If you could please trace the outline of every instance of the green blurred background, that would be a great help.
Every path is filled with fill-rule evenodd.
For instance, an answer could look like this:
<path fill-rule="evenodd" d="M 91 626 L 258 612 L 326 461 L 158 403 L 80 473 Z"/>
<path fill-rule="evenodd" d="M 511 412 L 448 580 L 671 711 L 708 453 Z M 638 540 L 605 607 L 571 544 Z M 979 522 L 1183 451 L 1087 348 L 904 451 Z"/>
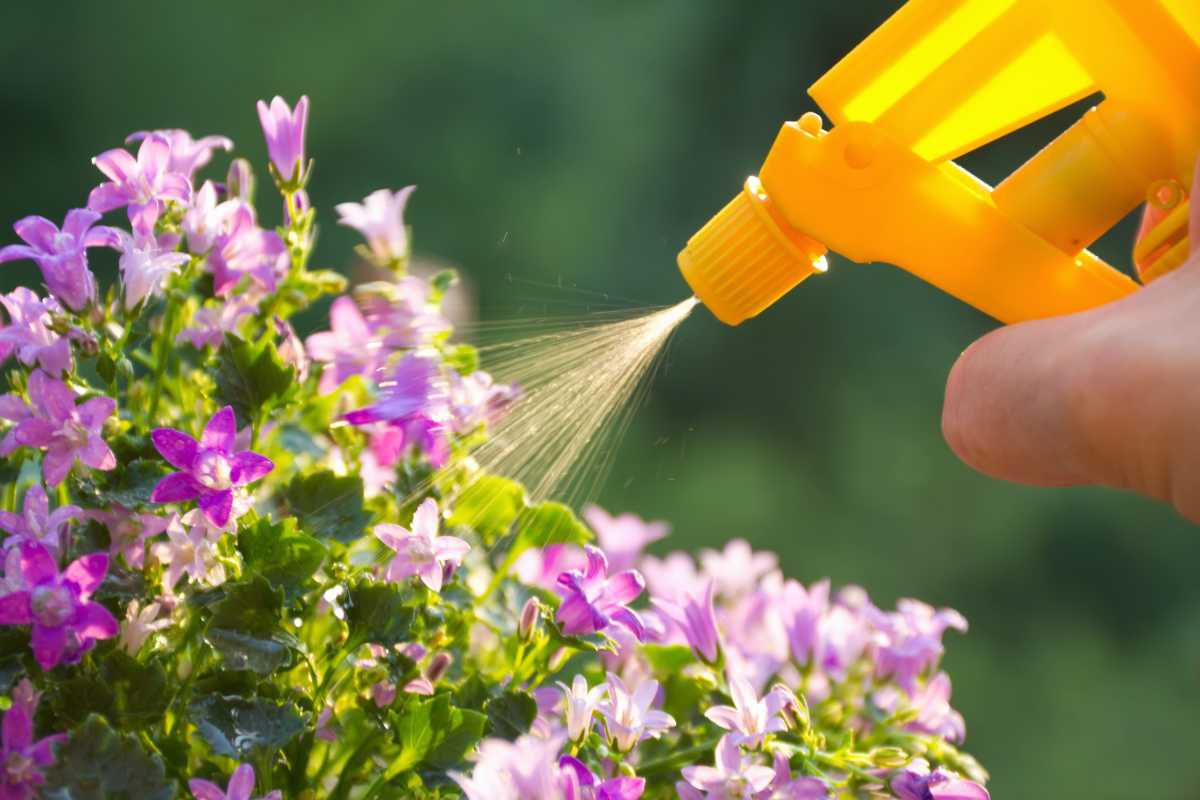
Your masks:
<path fill-rule="evenodd" d="M 259 165 L 266 159 L 252 103 L 276 93 L 313 99 L 308 150 L 318 161 L 310 192 L 323 218 L 316 264 L 350 270 L 355 234 L 332 224 L 332 206 L 383 186 L 419 185 L 409 213 L 419 257 L 461 267 L 477 293 L 482 319 L 581 313 L 609 302 L 604 292 L 654 304 L 676 302 L 687 293 L 673 263 L 678 248 L 761 162 L 781 121 L 813 107 L 805 88 L 898 7 L 896 0 L 607 2 L 413 3 L 130 3 L 4 4 L 0 27 L 8 33 L 0 57 L 0 220 L 37 212 L 58 219 L 100 180 L 87 159 L 137 129 L 180 126 L 199 134 L 226 133 Z M 1200 716 L 1200 535 L 1169 510 L 1131 496 L 1096 490 L 1042 491 L 994 482 L 973 474 L 949 453 L 938 431 L 943 382 L 955 355 L 994 323 L 896 269 L 833 260 L 829 275 L 810 281 L 757 319 L 733 330 L 700 309 L 684 326 L 599 498 L 606 505 L 674 522 L 674 547 L 711 546 L 738 535 L 778 552 L 787 572 L 807 582 L 825 575 L 867 586 L 880 604 L 908 594 L 959 608 L 973 623 L 969 636 L 950 639 L 947 663 L 969 728 L 968 746 L 992 771 L 995 798 L 1200 797 L 1197 720 Z M 967 166 L 993 182 L 1064 125 L 1060 119 L 969 156 Z M 1097 248 L 1108 258 L 1127 263 L 1129 223 Z M 36 279 L 31 265 L 6 265 L 5 284 Z"/>

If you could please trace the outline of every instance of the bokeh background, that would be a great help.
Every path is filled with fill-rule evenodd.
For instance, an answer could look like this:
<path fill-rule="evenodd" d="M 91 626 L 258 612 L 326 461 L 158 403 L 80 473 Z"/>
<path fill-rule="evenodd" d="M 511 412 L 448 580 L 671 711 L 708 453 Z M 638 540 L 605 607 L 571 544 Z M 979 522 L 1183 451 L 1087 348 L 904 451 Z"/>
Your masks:
<path fill-rule="evenodd" d="M 309 151 L 318 161 L 310 191 L 323 220 L 315 264 L 351 271 L 354 234 L 332 224 L 332 206 L 383 186 L 419 185 L 409 213 L 419 258 L 462 268 L 485 320 L 586 312 L 625 297 L 649 304 L 673 303 L 687 294 L 673 263 L 678 248 L 758 167 L 781 121 L 813 108 L 805 88 L 898 7 L 896 0 L 774 2 L 674 0 L 480 3 L 378 2 L 306 4 L 210 1 L 206 3 L 3 4 L 0 18 L 0 221 L 36 212 L 58 219 L 100 180 L 87 160 L 134 130 L 164 126 L 230 135 L 254 162 L 266 162 L 252 103 L 276 93 L 312 98 Z M 606 506 L 672 520 L 674 547 L 699 548 L 739 536 L 778 552 L 787 572 L 807 582 L 824 576 L 865 585 L 881 604 L 909 594 L 960 609 L 973 623 L 969 636 L 950 639 L 946 664 L 956 681 L 955 703 L 968 718 L 968 746 L 991 770 L 996 798 L 1200 797 L 1197 721 L 1200 715 L 1200 534 L 1160 505 L 1101 490 L 1037 491 L 975 476 L 949 453 L 938 431 L 943 382 L 955 355 L 994 323 L 896 269 L 833 259 L 829 275 L 809 281 L 756 320 L 731 330 L 700 310 L 684 325 L 599 497 Z M 993 182 L 1064 126 L 1068 113 L 967 157 L 967 165 Z M 1127 264 L 1130 222 L 1097 247 L 1106 258 Z M 10 264 L 3 284 L 35 279 L 31 265 Z"/>

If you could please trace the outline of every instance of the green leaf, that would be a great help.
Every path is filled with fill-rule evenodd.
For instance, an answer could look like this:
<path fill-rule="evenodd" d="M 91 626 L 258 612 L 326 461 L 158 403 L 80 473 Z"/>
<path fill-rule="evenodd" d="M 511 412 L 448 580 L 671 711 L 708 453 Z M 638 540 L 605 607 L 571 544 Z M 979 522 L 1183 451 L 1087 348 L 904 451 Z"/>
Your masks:
<path fill-rule="evenodd" d="M 296 520 L 290 517 L 274 523 L 268 518 L 258 519 L 252 524 L 243 526 L 238 532 L 237 545 L 247 568 L 261 575 L 284 594 L 285 603 L 295 601 L 312 583 L 312 577 L 322 564 L 327 554 L 327 548 L 317 539 L 296 529 Z"/>
<path fill-rule="evenodd" d="M 388 646 L 407 640 L 416 615 L 416 610 L 407 604 L 405 596 L 397 586 L 390 584 L 365 582 L 352 587 L 347 594 L 345 604 L 350 635 L 361 642 L 371 642 Z"/>
<path fill-rule="evenodd" d="M 64 680 L 51 683 L 48 690 L 49 702 L 57 717 L 72 725 L 81 724 L 90 714 L 100 714 L 123 728 L 139 728 L 160 721 L 171 700 L 173 694 L 163 667 L 157 662 L 143 663 L 119 649 L 112 649 L 99 660 L 95 669 L 81 670 Z"/>
<path fill-rule="evenodd" d="M 71 493 L 74 498 L 98 507 L 107 507 L 116 502 L 130 509 L 148 505 L 152 491 L 159 481 L 171 470 L 159 459 L 134 459 L 117 470 L 105 473 L 90 471 L 80 475 L 77 470 L 71 477 Z"/>
<path fill-rule="evenodd" d="M 261 411 L 276 406 L 295 383 L 295 370 L 283 363 L 273 343 L 269 339 L 259 343 L 247 342 L 231 334 L 226 334 L 224 343 L 220 349 L 216 373 L 217 395 L 221 402 L 232 406 L 241 424 L 251 423 L 257 420 Z"/>
<path fill-rule="evenodd" d="M 521 514 L 517 522 L 518 528 L 517 541 L 514 545 L 514 549 L 523 550 L 533 546 L 542 547 L 554 544 L 571 544 L 582 545 L 591 541 L 592 533 L 570 508 L 562 503 L 547 501 L 528 508 Z"/>
<path fill-rule="evenodd" d="M 282 749 L 305 728 L 305 721 L 291 703 L 276 703 L 260 697 L 250 698 L 226 695 L 208 695 L 193 702 L 189 709 L 191 717 L 201 736 L 216 754 L 242 761 L 259 754 L 271 753 Z"/>
<path fill-rule="evenodd" d="M 459 495 L 454 504 L 454 510 L 449 520 L 451 526 L 459 525 L 471 528 L 489 545 L 507 533 L 512 524 L 526 507 L 525 490 L 518 482 L 495 476 L 483 476 L 472 483 Z"/>
<path fill-rule="evenodd" d="M 400 746 L 400 753 L 388 767 L 387 774 L 389 779 L 422 763 L 437 769 L 447 769 L 460 763 L 481 739 L 487 722 L 486 716 L 478 712 L 457 708 L 452 705 L 448 694 L 441 694 L 405 709 L 396 726 L 396 736 Z"/>
<path fill-rule="evenodd" d="M 226 585 L 224 597 L 213 606 L 213 613 L 204 636 L 206 642 L 221 654 L 226 668 L 236 670 L 250 670 L 259 674 L 270 674 L 281 668 L 291 666 L 294 662 L 293 654 L 299 647 L 299 641 L 281 626 L 282 592 L 271 585 L 264 576 L 256 575 L 248 582 Z"/>
<path fill-rule="evenodd" d="M 452 269 L 444 269 L 435 274 L 430 280 L 431 295 L 430 302 L 436 304 L 440 302 L 446 293 L 455 285 L 460 281 L 457 272 Z"/>
<path fill-rule="evenodd" d="M 332 538 L 345 544 L 358 540 L 373 517 L 364 510 L 364 490 L 362 478 L 355 476 L 339 476 L 328 469 L 294 477 L 285 491 L 284 499 L 289 509 L 299 520 L 301 527 L 319 538 Z"/>
<path fill-rule="evenodd" d="M 484 710 L 487 718 L 489 735 L 506 739 L 512 741 L 529 730 L 537 714 L 537 703 L 529 693 L 517 690 L 510 690 L 485 703 Z"/>
<path fill-rule="evenodd" d="M 41 795 L 52 800 L 104 800 L 108 798 L 130 800 L 169 800 L 176 795 L 177 785 L 167 779 L 163 762 L 159 755 L 147 753 L 135 735 L 116 733 L 103 718 L 93 714 L 79 727 L 72 731 L 67 742 L 59 746 L 55 764 L 46 770 L 46 782 Z"/>
<path fill-rule="evenodd" d="M 660 676 L 674 674 L 697 660 L 690 648 L 684 645 L 670 645 L 646 644 L 640 647 L 640 651 L 647 660 L 655 673 Z"/>

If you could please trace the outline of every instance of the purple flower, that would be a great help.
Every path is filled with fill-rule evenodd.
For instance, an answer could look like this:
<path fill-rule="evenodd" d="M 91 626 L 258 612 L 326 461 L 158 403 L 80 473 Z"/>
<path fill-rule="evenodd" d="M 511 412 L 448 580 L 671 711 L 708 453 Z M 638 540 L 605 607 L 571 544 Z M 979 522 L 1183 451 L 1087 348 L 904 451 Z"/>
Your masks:
<path fill-rule="evenodd" d="M 330 330 L 313 334 L 308 337 L 306 346 L 310 359 L 327 364 L 322 371 L 319 390 L 323 394 L 328 394 L 353 375 L 372 376 L 381 365 L 381 343 L 375 338 L 353 299 L 346 295 L 334 300 L 330 308 Z"/>
<path fill-rule="evenodd" d="M 788 634 L 792 656 L 799 664 L 805 664 L 818 653 L 818 637 L 820 625 L 828 610 L 829 602 L 830 583 L 828 579 L 817 582 L 807 589 L 797 581 L 789 580 L 784 584 L 782 596 L 783 615 Z"/>
<path fill-rule="evenodd" d="M 94 278 L 87 265 L 86 248 L 100 246 L 113 246 L 115 242 L 115 230 L 104 226 L 93 227 L 101 215 L 89 209 L 75 209 L 68 212 L 61 230 L 48 219 L 38 216 L 25 217 L 14 224 L 14 229 L 26 245 L 10 245 L 0 249 L 0 263 L 21 259 L 29 259 L 37 262 L 47 289 L 71 310 L 80 311 L 96 298 L 96 290 Z"/>
<path fill-rule="evenodd" d="M 31 414 L 20 421 L 15 429 L 15 441 L 19 444 L 46 450 L 42 465 L 46 485 L 55 486 L 61 483 L 77 460 L 95 469 L 112 470 L 117 466 L 113 453 L 100 435 L 105 422 L 115 411 L 115 401 L 108 397 L 94 397 L 76 407 L 74 393 L 61 381 L 50 377 L 40 370 L 36 370 L 30 375 L 28 391 L 32 406 Z"/>
<path fill-rule="evenodd" d="M 227 790 L 223 790 L 217 785 L 209 781 L 201 779 L 191 779 L 188 783 L 189 788 L 195 800 L 251 800 L 255 783 L 255 773 L 253 767 L 249 764 L 240 764 L 234 772 L 229 781 Z M 260 800 L 282 800 L 282 793 L 278 789 L 262 796 Z"/>
<path fill-rule="evenodd" d="M 0 418 L 16 423 L 23 421 L 32 415 L 32 410 L 19 395 L 11 392 L 0 396 Z M 0 443 L 0 456 L 6 456 L 12 453 L 20 444 L 16 438 L 17 425 L 13 425 L 6 433 Z"/>
<path fill-rule="evenodd" d="M 333 728 L 334 718 L 334 709 L 333 705 L 327 703 L 322 709 L 317 718 L 316 723 L 315 738 L 328 742 L 337 742 L 337 735 Z"/>
<path fill-rule="evenodd" d="M 891 789 L 899 800 L 990 800 L 990 795 L 986 789 L 973 781 L 968 780 L 940 767 L 930 773 L 929 764 L 923 759 L 916 759 L 891 779 Z"/>
<path fill-rule="evenodd" d="M 25 493 L 22 515 L 0 510 L 0 528 L 10 534 L 0 546 L 6 549 L 28 542 L 42 544 L 54 553 L 60 553 L 64 535 L 69 528 L 69 520 L 79 520 L 83 514 L 82 509 L 74 505 L 64 505 L 50 512 L 48 498 L 42 486 L 34 483 Z"/>
<path fill-rule="evenodd" d="M 104 212 L 127 205 L 128 215 L 135 232 L 144 236 L 152 235 L 158 218 L 167 201 L 173 200 L 182 203 L 190 202 L 192 190 L 188 176 L 170 170 L 171 144 L 167 137 L 152 132 L 142 140 L 136 160 L 126 149 L 118 148 L 104 152 L 93 159 L 93 163 L 110 180 L 94 188 L 88 198 L 88 208 L 97 212 Z"/>
<path fill-rule="evenodd" d="M 944 672 L 939 672 L 910 696 L 893 686 L 886 686 L 872 695 L 872 701 L 882 710 L 890 714 L 908 707 L 916 712 L 916 717 L 904 727 L 908 730 L 939 736 L 952 743 L 961 743 L 965 738 L 965 722 L 961 714 L 950 706 L 951 688 L 950 677 Z"/>
<path fill-rule="evenodd" d="M 169 172 L 180 174 L 190 179 L 196 170 L 208 164 L 215 149 L 232 150 L 234 144 L 229 138 L 218 135 L 205 136 L 198 140 L 194 140 L 188 131 L 181 129 L 164 129 L 152 131 L 141 131 L 133 133 L 126 137 L 127 144 L 148 139 L 152 135 L 164 138 L 168 141 L 170 148 L 170 155 L 167 167 Z"/>
<path fill-rule="evenodd" d="M 731 707 L 722 705 L 714 706 L 703 712 L 708 719 L 723 729 L 735 732 L 734 741 L 756 748 L 767 734 L 786 730 L 786 725 L 780 714 L 785 705 L 785 697 L 780 693 L 771 691 L 761 700 L 748 681 L 731 670 L 728 675 L 730 693 L 735 705 Z"/>
<path fill-rule="evenodd" d="M 258 101 L 257 108 L 270 159 L 281 179 L 288 184 L 299 184 L 304 168 L 305 132 L 309 108 L 308 96 L 302 96 L 293 111 L 281 97 L 277 96 L 272 99 L 269 108 L 265 101 Z"/>
<path fill-rule="evenodd" d="M 574 635 L 595 633 L 615 623 L 627 628 L 642 642 L 645 638 L 645 626 L 639 615 L 627 605 L 640 595 L 644 587 L 644 580 L 637 570 L 627 570 L 609 578 L 607 557 L 595 546 L 586 545 L 587 562 L 586 571 L 572 570 L 560 574 L 557 580 L 559 592 L 565 596 L 555 617 L 565 634 Z"/>
<path fill-rule="evenodd" d="M 936 609 L 918 600 L 902 599 L 897 604 L 897 611 L 889 613 L 874 610 L 871 614 L 872 621 L 882 636 L 876 650 L 876 673 L 880 678 L 893 677 L 900 686 L 911 693 L 915 690 L 917 676 L 936 666 L 944 650 L 941 639 L 944 632 L 951 628 L 965 633 L 968 622 L 954 609 Z"/>
<path fill-rule="evenodd" d="M 287 247 L 275 232 L 261 229 L 257 224 L 253 208 L 240 201 L 230 214 L 222 233 L 214 241 L 206 260 L 214 278 L 214 294 L 225 296 L 234 290 L 242 278 L 248 276 L 265 291 L 273 292 L 282 273 L 286 272 L 289 257 Z"/>
<path fill-rule="evenodd" d="M 437 592 L 441 590 L 446 573 L 457 566 L 470 549 L 469 544 L 460 538 L 449 536 L 438 536 L 439 514 L 436 502 L 433 498 L 426 498 L 414 513 L 410 530 L 395 524 L 382 524 L 375 526 L 373 530 L 376 537 L 395 553 L 387 568 L 386 580 L 399 582 L 415 575 L 432 591 Z"/>
<path fill-rule="evenodd" d="M 609 673 L 607 677 L 607 698 L 598 705 L 598 710 L 604 718 L 609 740 L 618 751 L 627 753 L 642 740 L 661 736 L 664 732 L 675 726 L 674 718 L 663 711 L 651 708 L 660 688 L 657 681 L 645 680 L 638 684 L 634 692 L 630 693 L 623 682 L 615 675 Z"/>
<path fill-rule="evenodd" d="M 726 800 L 751 800 L 755 794 L 767 788 L 775 778 L 775 771 L 770 767 L 755 764 L 745 759 L 735 736 L 726 735 L 718 743 L 715 754 L 715 766 L 693 766 L 684 768 L 681 773 L 691 786 Z"/>
<path fill-rule="evenodd" d="M 485 739 L 479 747 L 479 756 L 474 768 L 469 776 L 454 772 L 448 773 L 462 790 L 468 800 L 564 800 L 574 773 L 559 767 L 558 759 L 562 738 L 547 740 L 525 735 L 512 742 L 494 738 Z"/>
<path fill-rule="evenodd" d="M 189 252 L 199 255 L 209 251 L 217 237 L 226 230 L 234 212 L 244 204 L 238 200 L 228 200 L 218 204 L 216 186 L 210 181 L 205 181 L 201 188 L 195 192 L 192 203 L 182 220 L 181 227 L 186 238 Z"/>
<path fill-rule="evenodd" d="M 416 186 L 409 186 L 394 192 L 387 189 L 380 189 L 367 196 L 362 203 L 349 202 L 338 204 L 335 208 L 339 215 L 339 224 L 354 228 L 366 238 L 369 251 L 376 262 L 383 265 L 404 261 L 409 255 L 408 231 L 404 221 L 405 206 Z"/>
<path fill-rule="evenodd" d="M 43 670 L 49 670 L 62 661 L 75 664 L 99 640 L 114 637 L 120 632 L 116 618 L 103 606 L 90 600 L 91 596 L 107 574 L 108 556 L 102 553 L 93 553 L 77 559 L 60 574 L 51 550 L 35 542 L 21 545 L 21 573 L 27 588 L 0 598 L 0 625 L 32 625 L 31 643 L 35 658 Z"/>
<path fill-rule="evenodd" d="M 693 559 L 688 553 L 675 551 L 662 558 L 647 556 L 641 559 L 639 566 L 653 595 L 661 597 L 672 598 L 696 594 L 704 590 L 712 581 L 698 573 Z"/>
<path fill-rule="evenodd" d="M 249 450 L 235 452 L 236 423 L 232 406 L 226 406 L 213 415 L 205 427 L 199 442 L 184 432 L 168 428 L 159 428 L 152 431 L 151 438 L 156 448 L 166 461 L 181 471 L 167 476 L 156 485 L 151 496 L 152 503 L 172 503 L 196 499 L 203 514 L 214 527 L 223 528 L 229 522 L 233 508 L 235 488 L 245 486 L 262 478 L 274 469 L 273 461 Z"/>
<path fill-rule="evenodd" d="M 521 391 L 518 385 L 497 384 L 488 372 L 477 370 L 463 377 L 456 372 L 450 373 L 450 408 L 453 418 L 454 429 L 461 434 L 469 433 L 480 425 L 491 427 L 499 423 L 510 408 L 520 397 Z"/>
<path fill-rule="evenodd" d="M 583 510 L 583 517 L 596 532 L 599 545 L 607 555 L 612 570 L 617 571 L 632 568 L 637 565 L 646 546 L 667 536 L 671 530 L 669 524 L 661 521 L 647 521 L 632 513 L 624 513 L 614 517 L 598 506 L 591 505 Z"/>
<path fill-rule="evenodd" d="M 51 314 L 62 314 L 62 309 L 53 298 L 42 299 L 26 287 L 19 287 L 7 295 L 0 295 L 0 302 L 9 314 L 12 323 L 0 329 L 0 361 L 11 353 L 15 353 L 19 361 L 27 366 L 38 365 L 49 374 L 58 375 L 71 367 L 71 351 L 68 339 L 50 330 Z"/>
<path fill-rule="evenodd" d="M 393 282 L 376 282 L 357 287 L 354 294 L 362 307 L 364 317 L 373 334 L 380 338 L 385 350 L 428 346 L 438 334 L 450 332 L 450 324 L 435 303 L 431 302 L 429 282 L 415 276 L 404 276 Z"/>
<path fill-rule="evenodd" d="M 589 689 L 586 678 L 581 674 L 576 674 L 570 687 L 560 682 L 556 683 L 561 690 L 564 703 L 568 737 L 572 741 L 581 741 L 590 732 L 593 715 L 607 688 L 603 683 Z"/>
<path fill-rule="evenodd" d="M 106 526 L 110 540 L 109 554 L 114 558 L 118 555 L 123 555 L 127 564 L 136 569 L 140 569 L 144 566 L 145 541 L 166 531 L 171 519 L 166 517 L 152 514 L 134 512 L 115 502 L 109 511 L 88 511 L 86 516 Z"/>
<path fill-rule="evenodd" d="M 564 755 L 559 760 L 559 766 L 566 778 L 564 800 L 639 800 L 644 792 L 646 783 L 644 778 L 622 776 L 601 781 L 582 761 L 572 756 Z"/>
<path fill-rule="evenodd" d="M 236 333 L 239 324 L 244 316 L 256 314 L 256 307 L 251 304 L 239 303 L 233 297 L 229 301 L 223 302 L 219 308 L 208 306 L 197 309 L 193 316 L 192 325 L 182 330 L 176 337 L 176 343 L 188 342 L 198 350 L 206 346 L 218 348 L 223 344 L 225 333 Z"/>
<path fill-rule="evenodd" d="M 181 266 L 189 261 L 189 254 L 163 248 L 154 236 L 135 237 L 123 231 L 118 231 L 120 256 L 119 263 L 124 289 L 124 307 L 128 312 L 147 298 L 160 292 L 162 282 L 167 276 L 178 273 Z"/>
<path fill-rule="evenodd" d="M 240 200 L 248 204 L 252 203 L 255 185 L 255 179 L 252 167 L 249 161 L 244 158 L 236 158 L 230 164 L 226 178 L 226 194 L 231 198 Z"/>
<path fill-rule="evenodd" d="M 33 721 L 37 702 L 36 696 L 27 680 L 23 680 L 12 692 L 13 702 L 0 724 L 0 800 L 29 800 L 38 796 L 38 787 L 46 782 L 41 769 L 54 763 L 54 746 L 68 738 L 63 734 L 51 735 L 35 742 Z"/>
<path fill-rule="evenodd" d="M 775 778 L 764 794 L 763 800 L 828 800 L 830 796 L 828 786 L 820 778 L 804 776 L 792 779 L 788 757 L 777 751 L 774 759 Z"/>
<path fill-rule="evenodd" d="M 773 553 L 763 552 L 754 552 L 748 542 L 743 539 L 733 539 L 728 542 L 722 552 L 706 549 L 700 551 L 700 562 L 704 571 L 716 584 L 717 593 L 729 597 L 734 597 L 753 592 L 763 577 L 777 569 L 777 558 Z"/>
<path fill-rule="evenodd" d="M 698 598 L 690 594 L 685 595 L 681 603 L 657 598 L 651 600 L 654 607 L 681 630 L 689 645 L 698 658 L 710 664 L 714 664 L 718 661 L 721 641 L 714 608 L 713 598 L 714 588 L 711 580 L 705 586 L 703 596 Z"/>

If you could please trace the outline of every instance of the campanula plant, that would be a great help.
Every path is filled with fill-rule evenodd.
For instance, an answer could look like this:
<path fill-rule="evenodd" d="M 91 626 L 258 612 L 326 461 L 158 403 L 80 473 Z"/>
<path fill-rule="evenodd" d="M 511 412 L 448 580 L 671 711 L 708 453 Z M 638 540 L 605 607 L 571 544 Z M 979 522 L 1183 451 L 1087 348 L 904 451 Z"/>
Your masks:
<path fill-rule="evenodd" d="M 18 220 L 0 262 L 33 262 L 27 283 L 2 296 L 0 430 L 0 799 L 132 797 L 475 800 L 658 800 L 662 798 L 986 800 L 985 771 L 960 748 L 966 729 L 940 665 L 946 633 L 967 629 L 960 614 L 909 599 L 882 610 L 860 588 L 800 583 L 781 574 L 774 556 L 737 539 L 721 550 L 648 556 L 646 548 L 669 535 L 666 523 L 530 500 L 521 484 L 481 470 L 471 454 L 521 398 L 521 387 L 493 380 L 470 345 L 455 342 L 441 302 L 456 280 L 450 272 L 424 278 L 408 271 L 412 236 L 403 216 L 415 188 L 383 189 L 337 207 L 339 222 L 363 235 L 359 253 L 380 279 L 349 289 L 339 273 L 312 268 L 316 215 L 307 193 L 309 100 L 257 103 L 282 224 L 267 228 L 254 205 L 255 169 L 244 157 L 215 172 L 230 139 L 176 130 L 140 131 L 94 158 L 96 187 L 57 224 L 39 216 Z M 315 304 L 324 328 L 302 338 L 292 319 Z M 106 258 L 117 267 L 114 282 L 99 281 L 91 263 Z"/>

